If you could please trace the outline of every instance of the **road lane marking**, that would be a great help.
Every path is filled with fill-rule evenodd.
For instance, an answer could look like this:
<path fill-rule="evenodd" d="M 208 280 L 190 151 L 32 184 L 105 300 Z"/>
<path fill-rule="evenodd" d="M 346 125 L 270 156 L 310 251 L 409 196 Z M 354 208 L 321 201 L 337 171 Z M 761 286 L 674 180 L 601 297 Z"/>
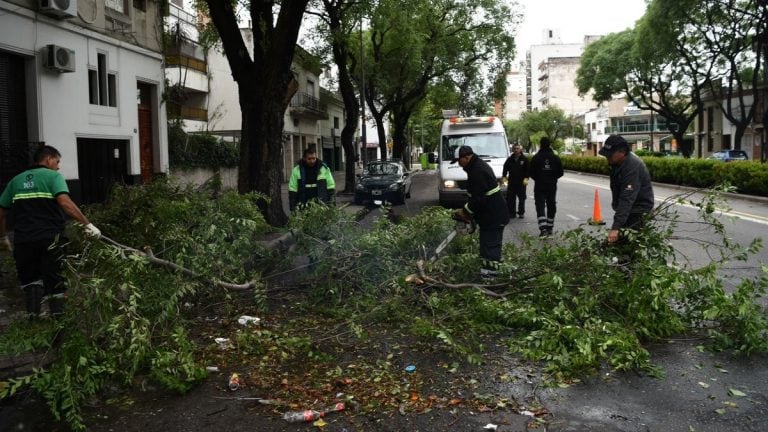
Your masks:
<path fill-rule="evenodd" d="M 768 225 L 768 217 L 761 216 L 734 210 L 725 210 L 721 208 L 715 208 L 722 216 L 732 216 L 747 221 L 763 225 Z M 598 188 L 605 190 L 610 190 L 610 187 L 583 180 L 568 178 L 563 178 L 560 180 Z M 664 202 L 671 197 L 676 195 L 662 196 L 655 194 L 655 201 L 660 202 Z M 692 209 L 697 210 L 700 209 L 693 205 L 683 203 L 675 202 L 675 205 Z"/>

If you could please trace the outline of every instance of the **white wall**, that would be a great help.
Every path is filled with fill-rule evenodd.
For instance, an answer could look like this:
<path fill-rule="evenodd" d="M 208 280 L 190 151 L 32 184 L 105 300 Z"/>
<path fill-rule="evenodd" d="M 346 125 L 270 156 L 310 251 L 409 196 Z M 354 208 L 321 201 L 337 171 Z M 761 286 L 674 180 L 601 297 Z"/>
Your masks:
<path fill-rule="evenodd" d="M 36 14 L 30 10 L 16 8 L 12 11 L 0 10 L 0 49 L 27 56 L 34 66 L 27 77 L 37 95 L 28 95 L 28 99 L 37 98 L 29 103 L 35 106 L 29 122 L 31 129 L 30 136 L 55 147 L 62 153 L 61 173 L 68 179 L 78 179 L 76 138 L 81 137 L 129 140 L 129 174 L 139 174 L 137 87 L 137 80 L 157 85 L 153 103 L 156 151 L 156 171 L 167 171 L 168 159 L 165 109 L 161 104 L 161 96 L 164 80 L 161 54 L 130 45 L 67 23 Z M 107 55 L 109 72 L 117 74 L 117 107 L 108 107 L 89 104 L 88 79 L 89 65 L 95 68 L 97 51 Z M 76 72 L 60 73 L 42 68 L 41 50 L 50 43 L 75 50 Z"/>
<path fill-rule="evenodd" d="M 505 104 L 503 113 L 506 120 L 518 120 L 523 112 L 527 111 L 526 82 L 526 76 L 524 71 L 513 71 L 507 74 L 506 79 L 507 88 L 505 100 Z"/>
<path fill-rule="evenodd" d="M 547 44 L 543 45 L 533 45 L 530 49 L 530 64 L 531 76 L 529 76 L 531 92 L 531 109 L 543 109 L 541 101 L 542 95 L 539 89 L 539 78 L 540 74 L 539 69 L 541 62 L 553 57 L 580 57 L 583 50 L 583 44 Z"/>

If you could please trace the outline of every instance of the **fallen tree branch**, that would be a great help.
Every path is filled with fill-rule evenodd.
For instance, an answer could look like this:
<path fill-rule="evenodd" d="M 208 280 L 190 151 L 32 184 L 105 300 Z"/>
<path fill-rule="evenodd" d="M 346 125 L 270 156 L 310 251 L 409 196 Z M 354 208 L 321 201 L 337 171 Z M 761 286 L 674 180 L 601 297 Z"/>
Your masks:
<path fill-rule="evenodd" d="M 159 258 L 154 255 L 151 249 L 147 248 L 145 252 L 117 242 L 109 237 L 103 235 L 99 238 L 106 243 L 121 250 L 146 258 L 150 263 L 171 269 L 179 272 L 189 277 L 196 279 L 206 279 L 204 276 L 170 261 Z M 215 286 L 218 286 L 230 290 L 242 291 L 255 288 L 256 284 L 254 280 L 243 284 L 236 284 L 214 279 L 208 281 Z"/>
<path fill-rule="evenodd" d="M 418 271 L 418 275 L 422 282 L 429 282 L 433 284 L 447 288 L 456 289 L 471 288 L 475 288 L 487 296 L 495 298 L 506 298 L 506 294 L 500 294 L 489 289 L 491 287 L 500 287 L 506 284 L 495 284 L 489 285 L 473 283 L 465 283 L 453 284 L 442 281 L 427 275 L 424 270 L 424 261 L 420 259 L 416 264 Z"/>

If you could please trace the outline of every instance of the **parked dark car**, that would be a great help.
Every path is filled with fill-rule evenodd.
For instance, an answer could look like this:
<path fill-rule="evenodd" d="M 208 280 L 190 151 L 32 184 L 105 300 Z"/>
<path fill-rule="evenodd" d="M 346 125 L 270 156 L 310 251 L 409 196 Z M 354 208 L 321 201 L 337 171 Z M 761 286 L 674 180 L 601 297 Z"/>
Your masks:
<path fill-rule="evenodd" d="M 411 179 L 402 162 L 398 161 L 375 161 L 367 164 L 362 174 L 358 175 L 355 187 L 354 203 L 360 205 L 367 201 L 378 204 L 379 203 L 388 202 L 394 204 L 403 204 L 406 198 L 410 198 L 411 184 Z"/>
<path fill-rule="evenodd" d="M 718 160 L 727 162 L 732 161 L 749 160 L 748 156 L 746 152 L 742 150 L 725 150 L 712 153 L 707 159 L 714 160 Z"/>

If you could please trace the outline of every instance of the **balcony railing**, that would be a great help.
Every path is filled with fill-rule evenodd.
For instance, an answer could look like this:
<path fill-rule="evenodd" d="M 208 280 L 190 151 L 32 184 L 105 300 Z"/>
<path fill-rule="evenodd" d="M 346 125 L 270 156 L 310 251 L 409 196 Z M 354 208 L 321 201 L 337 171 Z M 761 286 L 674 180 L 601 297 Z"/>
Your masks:
<path fill-rule="evenodd" d="M 313 120 L 323 120 L 328 118 L 327 105 L 321 104 L 319 99 L 307 93 L 302 92 L 298 92 L 292 98 L 289 106 L 291 114 L 296 116 Z"/>
<path fill-rule="evenodd" d="M 166 66 L 176 66 L 180 65 L 195 70 L 199 71 L 203 73 L 207 73 L 207 61 L 193 58 L 183 55 L 166 55 Z"/>
<path fill-rule="evenodd" d="M 660 123 L 653 126 L 652 128 L 650 124 L 635 124 L 612 126 L 605 127 L 606 134 L 625 134 L 656 133 L 664 133 L 669 132 L 671 126 L 677 127 L 677 125 L 675 124 Z"/>
<path fill-rule="evenodd" d="M 167 112 L 170 118 L 180 118 L 188 120 L 204 121 L 208 120 L 207 110 L 200 108 L 182 105 L 174 102 L 167 102 Z"/>

